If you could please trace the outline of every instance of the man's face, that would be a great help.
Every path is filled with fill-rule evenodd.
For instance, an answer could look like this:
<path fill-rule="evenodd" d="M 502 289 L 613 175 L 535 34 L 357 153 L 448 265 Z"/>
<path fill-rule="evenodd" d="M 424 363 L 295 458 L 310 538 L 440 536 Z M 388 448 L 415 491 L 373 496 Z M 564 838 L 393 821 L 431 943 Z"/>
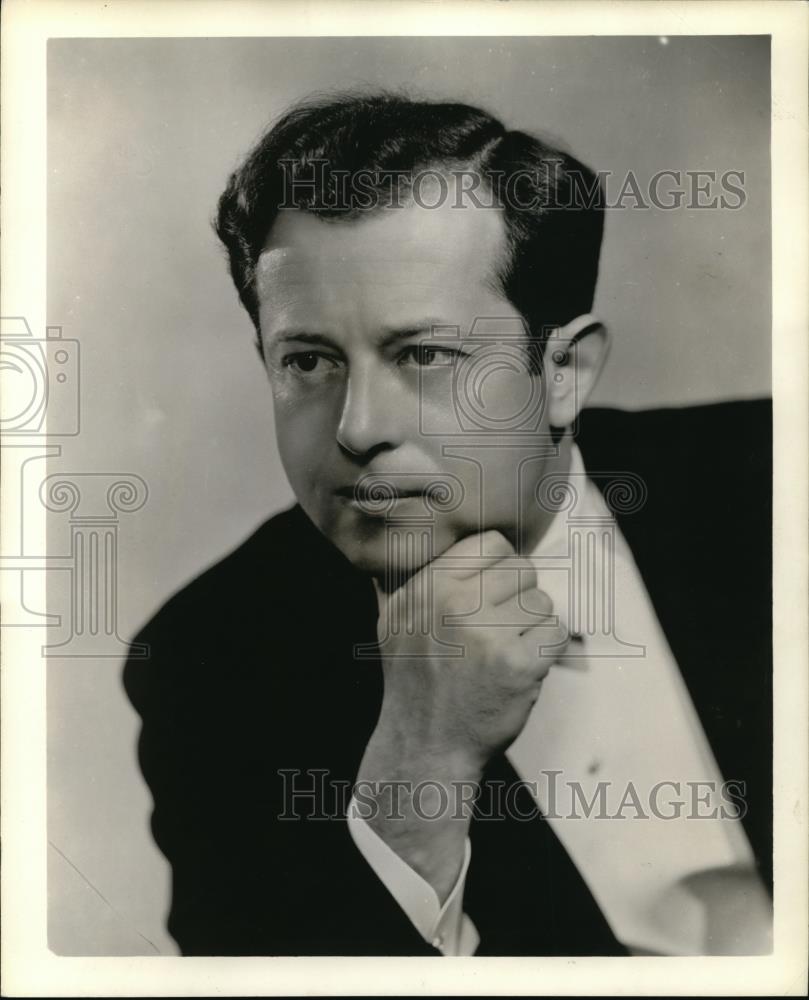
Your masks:
<path fill-rule="evenodd" d="M 397 571 L 414 571 L 466 535 L 494 528 L 516 541 L 519 517 L 543 468 L 542 449 L 536 441 L 549 441 L 543 381 L 527 362 L 525 326 L 518 312 L 497 288 L 494 271 L 505 255 L 505 226 L 500 212 L 471 205 L 454 207 L 454 195 L 434 210 L 412 204 L 348 222 L 323 221 L 302 212 L 280 213 L 259 261 L 257 278 L 261 335 L 274 396 L 277 438 L 284 467 L 299 502 L 314 523 L 357 567 L 381 576 L 393 561 Z M 411 526 L 422 542 L 396 546 L 391 531 Z"/>

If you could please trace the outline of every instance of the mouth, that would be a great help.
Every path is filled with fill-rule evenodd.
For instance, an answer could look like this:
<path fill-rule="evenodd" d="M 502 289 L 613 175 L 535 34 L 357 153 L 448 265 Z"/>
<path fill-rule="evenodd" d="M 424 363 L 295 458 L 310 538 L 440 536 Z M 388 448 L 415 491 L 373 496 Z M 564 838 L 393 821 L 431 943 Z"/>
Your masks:
<path fill-rule="evenodd" d="M 334 491 L 335 495 L 347 505 L 363 513 L 373 516 L 383 515 L 395 505 L 403 501 L 414 500 L 428 501 L 440 491 L 435 484 L 419 485 L 397 485 L 385 479 L 366 479 L 357 483 L 339 487 Z"/>
<path fill-rule="evenodd" d="M 368 502 L 387 501 L 408 498 L 429 496 L 432 491 L 430 487 L 417 488 L 413 487 L 404 488 L 396 486 L 386 481 L 359 484 L 341 487 L 335 490 L 336 495 L 347 500 L 355 500 L 359 502 Z"/>

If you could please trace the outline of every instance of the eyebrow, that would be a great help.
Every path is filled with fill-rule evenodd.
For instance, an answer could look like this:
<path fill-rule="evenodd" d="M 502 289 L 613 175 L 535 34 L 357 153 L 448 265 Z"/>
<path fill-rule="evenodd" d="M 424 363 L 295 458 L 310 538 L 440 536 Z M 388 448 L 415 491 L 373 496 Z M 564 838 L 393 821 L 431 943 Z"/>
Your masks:
<path fill-rule="evenodd" d="M 336 346 L 333 340 L 328 335 L 300 330 L 284 330 L 272 337 L 272 341 L 276 343 L 282 343 L 292 341 L 300 341 L 305 343 L 320 344 L 324 344 L 332 346 Z"/>
<path fill-rule="evenodd" d="M 414 337 L 431 333 L 434 327 L 441 327 L 446 328 L 449 324 L 440 321 L 434 318 L 427 318 L 401 328 L 392 328 L 386 331 L 383 335 L 380 342 L 381 346 L 388 346 L 402 340 L 410 339 Z"/>
<path fill-rule="evenodd" d="M 379 341 L 379 346 L 387 347 L 402 340 L 410 339 L 416 336 L 429 334 L 434 327 L 457 329 L 451 325 L 433 318 L 427 318 L 400 328 L 391 328 L 384 331 Z M 328 334 L 295 329 L 286 329 L 278 332 L 271 340 L 276 343 L 283 343 L 294 341 L 316 345 L 324 345 L 339 349 L 339 344 Z"/>

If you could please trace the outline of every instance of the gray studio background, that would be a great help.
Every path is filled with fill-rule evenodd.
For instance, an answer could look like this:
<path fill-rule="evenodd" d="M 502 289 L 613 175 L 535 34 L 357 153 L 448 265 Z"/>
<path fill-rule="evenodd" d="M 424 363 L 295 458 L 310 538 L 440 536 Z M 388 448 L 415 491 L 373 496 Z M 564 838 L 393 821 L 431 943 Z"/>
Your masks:
<path fill-rule="evenodd" d="M 292 499 L 276 454 L 270 395 L 253 347 L 249 318 L 240 309 L 208 221 L 229 170 L 267 123 L 293 100 L 311 91 L 367 84 L 478 102 L 518 127 L 559 137 L 578 157 L 596 168 L 648 178 L 658 169 L 745 170 L 748 202 L 741 211 L 634 210 L 608 213 L 597 306 L 615 335 L 612 353 L 595 402 L 634 408 L 770 395 L 769 47 L 767 38 L 579 38 L 113 39 L 50 41 L 48 64 L 48 321 L 81 342 L 81 435 L 66 441 L 49 471 L 131 472 L 147 482 L 150 496 L 141 511 L 120 518 L 118 629 L 127 637 L 180 585 Z M 176 950 L 164 927 L 169 888 L 168 866 L 151 842 L 148 827 L 150 800 L 134 760 L 138 721 L 122 694 L 119 659 L 52 659 L 49 664 L 49 932 L 51 949 L 64 954 L 172 954 Z M 54 546 L 65 527 L 52 523 Z M 53 601 L 64 599 L 64 588 L 52 588 Z"/>

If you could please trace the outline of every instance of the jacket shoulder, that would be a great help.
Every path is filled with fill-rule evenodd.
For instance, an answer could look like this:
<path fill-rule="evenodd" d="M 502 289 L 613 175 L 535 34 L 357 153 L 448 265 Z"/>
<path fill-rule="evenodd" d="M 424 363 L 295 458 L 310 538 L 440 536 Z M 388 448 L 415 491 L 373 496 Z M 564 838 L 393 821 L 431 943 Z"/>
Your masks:
<path fill-rule="evenodd" d="M 629 472 L 642 479 L 648 492 L 647 513 L 676 512 L 677 522 L 704 529 L 720 515 L 741 522 L 754 518 L 760 527 L 769 521 L 772 489 L 772 406 L 769 398 L 641 411 L 595 408 L 583 411 L 577 430 L 577 440 L 587 470 L 602 488 L 612 475 Z"/>
<path fill-rule="evenodd" d="M 269 518 L 228 554 L 211 565 L 169 597 L 141 627 L 132 641 L 123 673 L 123 683 L 131 702 L 139 709 L 159 678 L 161 686 L 171 677 L 189 680 L 191 673 L 200 678 L 226 661 L 230 672 L 245 669 L 246 656 L 253 656 L 259 647 L 263 628 L 273 631 L 273 621 L 288 619 L 290 606 L 298 591 L 308 550 L 316 541 L 312 534 L 320 534 L 297 506 Z"/>
<path fill-rule="evenodd" d="M 329 544 L 297 505 L 269 518 L 256 529 L 233 550 L 209 566 L 171 595 L 141 628 L 135 641 L 147 641 L 148 637 L 174 628 L 185 619 L 210 627 L 214 622 L 209 615 L 217 619 L 232 619 L 240 610 L 254 610 L 257 605 L 277 607 L 279 602 L 287 600 L 306 577 L 307 568 L 317 552 L 320 563 Z M 332 558 L 336 561 L 340 556 L 335 552 Z"/>
<path fill-rule="evenodd" d="M 603 407 L 586 408 L 581 414 L 577 430 L 577 440 L 581 448 L 595 458 L 631 452 L 648 456 L 658 451 L 661 444 L 679 444 L 680 450 L 685 448 L 696 453 L 706 453 L 716 444 L 721 444 L 724 454 L 770 455 L 772 435 L 772 403 L 769 398 L 730 401 L 693 406 L 671 407 L 634 411 Z"/>

